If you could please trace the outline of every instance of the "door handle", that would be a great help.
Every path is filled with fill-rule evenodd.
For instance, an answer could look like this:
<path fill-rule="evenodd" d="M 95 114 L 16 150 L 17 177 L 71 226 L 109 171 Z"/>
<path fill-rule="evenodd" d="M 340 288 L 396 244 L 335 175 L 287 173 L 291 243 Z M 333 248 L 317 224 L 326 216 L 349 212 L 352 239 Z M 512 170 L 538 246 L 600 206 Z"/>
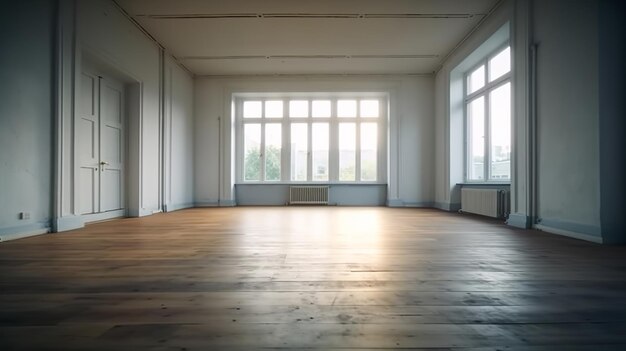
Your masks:
<path fill-rule="evenodd" d="M 101 160 L 100 165 L 109 165 L 109 163 L 104 161 L 102 161 Z"/>

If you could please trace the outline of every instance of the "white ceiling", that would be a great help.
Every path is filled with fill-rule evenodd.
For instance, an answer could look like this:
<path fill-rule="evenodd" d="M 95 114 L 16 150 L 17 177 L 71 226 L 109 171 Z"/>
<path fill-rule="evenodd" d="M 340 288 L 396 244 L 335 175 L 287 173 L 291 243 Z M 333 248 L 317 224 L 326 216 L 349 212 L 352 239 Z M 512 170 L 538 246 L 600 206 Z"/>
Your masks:
<path fill-rule="evenodd" d="M 431 74 L 446 56 L 481 20 L 496 4 L 498 0 L 249 0 L 115 0 L 118 4 L 185 66 L 196 75 L 339 74 Z"/>

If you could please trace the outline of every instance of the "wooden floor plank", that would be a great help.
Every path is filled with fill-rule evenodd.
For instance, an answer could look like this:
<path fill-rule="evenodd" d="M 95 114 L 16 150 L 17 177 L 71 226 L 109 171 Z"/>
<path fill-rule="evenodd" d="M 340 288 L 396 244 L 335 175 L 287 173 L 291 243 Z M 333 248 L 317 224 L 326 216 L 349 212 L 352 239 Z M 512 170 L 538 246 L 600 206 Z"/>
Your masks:
<path fill-rule="evenodd" d="M 192 209 L 142 218 L 130 218 L 92 224 L 80 230 L 0 243 L 0 349 L 5 350 L 199 350 L 310 349 L 331 350 L 406 349 L 475 351 L 610 350 L 626 349 L 626 247 L 603 246 L 534 231 L 517 230 L 494 220 L 423 209 L 308 207 L 241 207 L 237 208 Z"/>

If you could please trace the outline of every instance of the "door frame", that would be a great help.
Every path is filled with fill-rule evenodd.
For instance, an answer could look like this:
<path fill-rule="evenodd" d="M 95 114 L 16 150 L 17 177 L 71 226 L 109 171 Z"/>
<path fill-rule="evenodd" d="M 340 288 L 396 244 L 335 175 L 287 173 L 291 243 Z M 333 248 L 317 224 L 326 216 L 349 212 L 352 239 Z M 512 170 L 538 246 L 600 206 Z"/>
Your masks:
<path fill-rule="evenodd" d="M 143 110 L 142 106 L 143 82 L 105 54 L 91 48 L 85 43 L 74 43 L 71 36 L 68 43 L 62 40 L 58 42 L 56 100 L 55 147 L 54 153 L 55 157 L 54 192 L 52 231 L 57 232 L 81 228 L 86 223 L 116 217 L 136 217 L 144 215 L 141 208 L 142 189 L 142 130 Z M 104 70 L 109 75 L 124 85 L 125 140 L 124 157 L 125 174 L 124 179 L 124 210 L 86 215 L 80 214 L 80 194 L 78 141 L 77 132 L 79 95 L 81 86 L 80 82 L 84 61 L 90 62 Z"/>
<path fill-rule="evenodd" d="M 127 216 L 127 212 L 128 202 L 126 192 L 128 177 L 126 176 L 128 164 L 127 160 L 128 158 L 127 147 L 129 138 L 127 116 L 128 109 L 126 105 L 127 94 L 126 93 L 126 85 L 119 75 L 94 58 L 87 54 L 82 56 L 80 75 L 86 75 L 91 76 L 97 79 L 97 87 L 93 93 L 98 95 L 94 100 L 96 104 L 94 108 L 96 111 L 98 128 L 97 139 L 98 145 L 97 160 L 99 164 L 96 166 L 98 183 L 95 187 L 95 191 L 98 195 L 94 201 L 95 207 L 93 213 L 80 214 L 85 223 Z M 104 165 L 101 163 L 102 159 L 102 139 L 104 122 L 102 118 L 103 104 L 102 105 L 103 87 L 107 82 L 120 88 L 122 93 L 121 100 L 122 125 L 123 133 L 121 142 L 123 171 L 121 184 L 122 208 L 117 210 L 103 211 L 103 193 L 102 178 Z M 78 124 L 80 120 L 80 112 L 79 107 L 82 102 L 81 90 L 84 88 L 78 85 L 76 97 L 77 112 L 79 113 L 76 123 L 75 130 L 78 130 Z M 81 177 L 76 177 L 74 189 L 81 189 Z M 74 133 L 74 143 L 80 148 L 80 135 Z M 76 168 L 79 169 L 83 166 L 79 157 L 80 156 L 76 156 Z M 80 202 L 80 195 L 76 200 Z M 77 204 L 80 210 L 80 203 Z"/>
<path fill-rule="evenodd" d="M 128 216 L 128 198 L 126 194 L 128 186 L 127 167 L 128 169 L 128 144 L 129 138 L 127 98 L 125 77 L 98 57 L 86 51 L 82 51 L 79 70 L 77 66 L 77 75 L 81 75 L 87 73 L 98 77 L 98 86 L 97 91 L 98 95 L 96 108 L 98 116 L 98 160 L 101 161 L 102 147 L 102 127 L 103 123 L 101 114 L 102 112 L 102 93 L 103 81 L 109 80 L 118 84 L 123 88 L 122 105 L 123 121 L 122 152 L 123 153 L 124 173 L 122 179 L 122 209 L 109 211 L 102 211 L 102 170 L 100 169 L 103 165 L 98 165 L 98 175 L 99 179 L 97 188 L 98 196 L 98 212 L 84 214 L 80 213 L 84 223 Z M 77 87 L 75 97 L 75 110 L 77 114 L 80 104 L 82 103 L 80 94 L 82 89 L 79 79 L 75 83 Z M 80 177 L 76 177 L 74 181 L 75 199 L 80 210 Z M 77 147 L 75 154 L 75 167 L 77 171 L 80 167 L 80 160 L 78 155 L 79 141 L 79 135 L 74 133 L 74 143 Z M 78 130 L 77 125 L 79 118 L 76 118 L 74 130 Z"/>

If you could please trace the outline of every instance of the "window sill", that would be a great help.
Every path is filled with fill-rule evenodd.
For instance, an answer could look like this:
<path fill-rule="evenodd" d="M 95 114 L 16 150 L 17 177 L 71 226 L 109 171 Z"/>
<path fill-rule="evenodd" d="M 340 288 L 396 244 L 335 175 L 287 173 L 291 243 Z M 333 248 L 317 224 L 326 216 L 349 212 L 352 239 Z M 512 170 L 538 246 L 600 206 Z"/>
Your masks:
<path fill-rule="evenodd" d="M 377 182 L 239 182 L 234 185 L 260 185 L 258 186 L 266 185 L 278 185 L 285 186 L 283 185 L 294 186 L 336 186 L 340 185 L 343 186 L 347 185 L 352 186 L 376 186 L 387 185 L 387 183 Z"/>
<path fill-rule="evenodd" d="M 456 183 L 456 185 L 465 186 L 509 186 L 512 184 L 509 182 L 462 182 L 460 183 Z"/>

